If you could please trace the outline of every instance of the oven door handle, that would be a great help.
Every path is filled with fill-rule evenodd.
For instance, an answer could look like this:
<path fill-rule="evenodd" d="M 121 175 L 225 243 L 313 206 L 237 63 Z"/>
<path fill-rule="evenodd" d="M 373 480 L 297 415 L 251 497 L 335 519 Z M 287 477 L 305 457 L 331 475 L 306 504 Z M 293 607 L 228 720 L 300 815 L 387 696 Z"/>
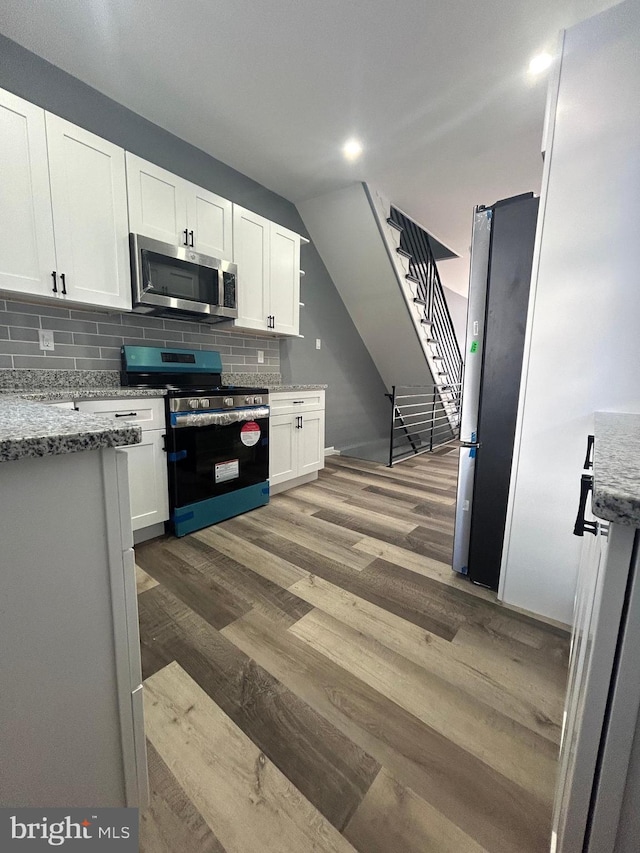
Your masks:
<path fill-rule="evenodd" d="M 218 426 L 225 426 L 245 421 L 250 421 L 269 418 L 269 407 L 260 407 L 258 408 L 248 408 L 219 412 L 171 413 L 171 427 L 176 428 Z"/>

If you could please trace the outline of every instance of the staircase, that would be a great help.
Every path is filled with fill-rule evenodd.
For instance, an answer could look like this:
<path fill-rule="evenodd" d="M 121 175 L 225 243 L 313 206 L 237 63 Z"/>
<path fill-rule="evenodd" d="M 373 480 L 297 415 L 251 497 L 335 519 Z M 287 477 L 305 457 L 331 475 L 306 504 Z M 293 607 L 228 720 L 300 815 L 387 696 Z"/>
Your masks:
<path fill-rule="evenodd" d="M 437 443 L 454 438 L 459 424 L 459 392 L 462 375 L 462 360 L 427 232 L 365 183 L 356 183 L 348 187 L 298 204 L 298 209 L 359 333 L 388 389 L 397 386 L 420 386 L 443 415 L 437 433 Z M 399 431 L 401 451 L 412 455 L 434 446 L 432 429 L 428 442 L 411 429 Z M 409 427 L 416 420 L 405 413 L 404 421 Z"/>

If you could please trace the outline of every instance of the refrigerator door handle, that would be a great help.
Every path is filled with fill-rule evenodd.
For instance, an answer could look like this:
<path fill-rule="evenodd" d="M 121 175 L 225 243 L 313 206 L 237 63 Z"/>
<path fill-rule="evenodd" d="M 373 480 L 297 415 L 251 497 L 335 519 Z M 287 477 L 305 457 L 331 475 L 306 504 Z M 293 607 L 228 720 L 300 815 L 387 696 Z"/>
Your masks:
<path fill-rule="evenodd" d="M 589 493 L 593 487 L 593 475 L 583 474 L 581 478 L 581 484 L 579 506 L 575 524 L 573 534 L 577 536 L 583 536 L 585 531 L 597 536 L 598 526 L 597 522 L 589 521 L 585 521 L 585 514 L 586 504 Z"/>

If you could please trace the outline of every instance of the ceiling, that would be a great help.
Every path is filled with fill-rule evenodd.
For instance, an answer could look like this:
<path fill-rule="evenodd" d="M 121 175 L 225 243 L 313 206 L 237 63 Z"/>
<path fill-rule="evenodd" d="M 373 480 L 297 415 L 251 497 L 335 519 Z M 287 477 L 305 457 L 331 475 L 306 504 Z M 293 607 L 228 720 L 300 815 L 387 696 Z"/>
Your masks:
<path fill-rule="evenodd" d="M 544 49 L 554 53 L 559 30 L 615 4 L 607 0 L 395 0 L 166 0 L 1 0 L 0 32 L 115 100 L 295 202 L 362 179 L 369 182 L 463 257 L 440 263 L 444 282 L 461 293 L 466 291 L 472 207 L 528 190 L 539 191 L 542 169 L 540 146 L 546 95 L 546 74 L 532 80 L 526 71 L 530 58 Z M 365 153 L 355 164 L 344 161 L 340 148 L 349 135 L 361 138 Z"/>

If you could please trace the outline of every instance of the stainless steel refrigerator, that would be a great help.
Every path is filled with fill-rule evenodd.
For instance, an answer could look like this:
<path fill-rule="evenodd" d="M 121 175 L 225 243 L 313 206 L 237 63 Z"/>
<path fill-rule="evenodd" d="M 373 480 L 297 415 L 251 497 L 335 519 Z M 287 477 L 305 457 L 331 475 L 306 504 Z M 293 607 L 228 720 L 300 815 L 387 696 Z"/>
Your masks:
<path fill-rule="evenodd" d="M 528 193 L 499 201 L 489 207 L 478 206 L 474 213 L 460 436 L 462 444 L 460 454 L 453 559 L 453 569 L 468 576 L 475 583 L 497 590 L 500 571 L 520 384 L 528 301 L 539 199 Z"/>

